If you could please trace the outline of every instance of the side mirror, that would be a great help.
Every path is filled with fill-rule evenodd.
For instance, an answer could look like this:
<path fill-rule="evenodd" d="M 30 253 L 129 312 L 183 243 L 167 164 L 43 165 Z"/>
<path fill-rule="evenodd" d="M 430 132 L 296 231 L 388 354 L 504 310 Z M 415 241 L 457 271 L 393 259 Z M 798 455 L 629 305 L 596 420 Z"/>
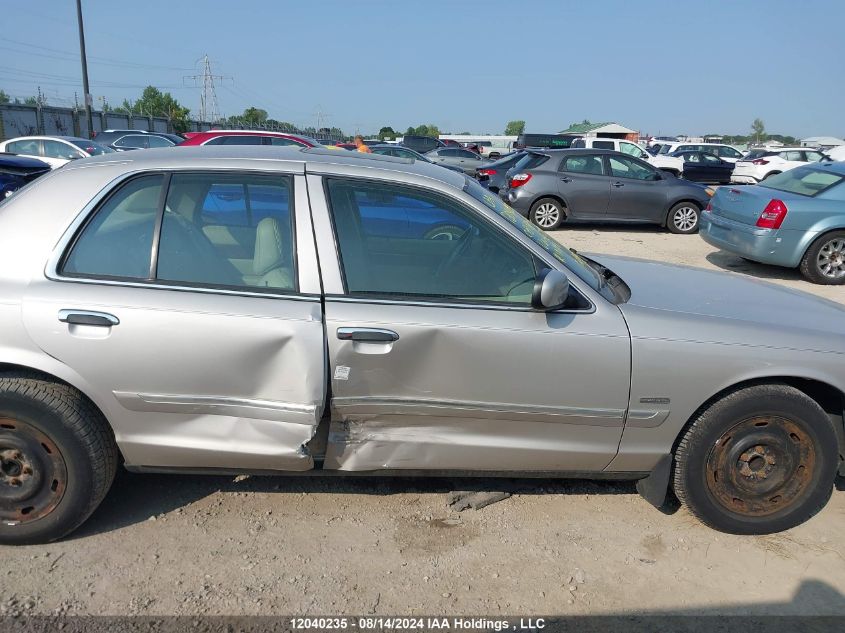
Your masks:
<path fill-rule="evenodd" d="M 565 303 L 567 299 L 569 291 L 569 281 L 567 276 L 562 272 L 558 270 L 545 268 L 538 275 L 535 280 L 532 296 L 532 307 L 538 310 L 545 311 L 553 310 L 562 307 Z"/>

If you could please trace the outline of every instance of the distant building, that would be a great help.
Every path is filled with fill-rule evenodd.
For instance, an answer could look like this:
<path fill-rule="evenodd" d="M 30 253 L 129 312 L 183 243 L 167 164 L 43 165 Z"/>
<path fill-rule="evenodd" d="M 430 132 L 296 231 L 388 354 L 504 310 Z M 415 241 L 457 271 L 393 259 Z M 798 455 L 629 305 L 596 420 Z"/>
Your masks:
<path fill-rule="evenodd" d="M 810 147 L 824 150 L 840 146 L 845 145 L 845 140 L 839 138 L 826 136 L 816 136 L 800 140 L 801 147 Z"/>
<path fill-rule="evenodd" d="M 572 125 L 568 129 L 560 131 L 560 134 L 575 134 L 590 138 L 610 138 L 627 140 L 633 142 L 637 142 L 639 138 L 639 132 L 613 122 L 606 122 L 604 123 L 587 123 Z"/>

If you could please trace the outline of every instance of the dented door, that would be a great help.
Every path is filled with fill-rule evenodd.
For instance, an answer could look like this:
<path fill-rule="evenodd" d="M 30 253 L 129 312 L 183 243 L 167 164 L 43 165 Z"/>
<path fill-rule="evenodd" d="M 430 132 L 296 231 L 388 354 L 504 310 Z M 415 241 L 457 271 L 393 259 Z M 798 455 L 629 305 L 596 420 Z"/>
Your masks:
<path fill-rule="evenodd" d="M 325 187 L 318 176 L 307 176 L 325 289 L 324 314 L 328 345 L 331 388 L 331 424 L 324 468 L 350 471 L 405 470 L 518 471 L 594 471 L 603 469 L 614 457 L 621 435 L 629 391 L 630 342 L 620 311 L 610 304 L 582 304 L 581 308 L 550 313 L 534 311 L 511 292 L 512 305 L 474 304 L 444 296 L 438 300 L 409 295 L 428 282 L 411 274 L 428 260 L 451 262 L 448 254 L 463 245 L 457 256 L 474 252 L 489 259 L 473 263 L 464 258 L 463 266 L 474 266 L 473 278 L 483 287 L 483 267 L 502 267 L 505 275 L 519 267 L 520 245 L 512 243 L 495 252 L 494 236 L 482 237 L 485 223 L 474 220 L 471 210 L 443 198 L 386 184 L 382 189 L 328 180 Z M 359 200 L 371 198 L 403 207 L 416 221 L 439 216 L 424 203 L 432 199 L 442 214 L 454 213 L 452 239 L 438 245 L 419 242 L 415 236 L 397 235 L 395 239 L 408 240 L 396 248 L 368 230 L 365 219 L 352 223 Z M 331 240 L 332 230 L 353 232 L 362 242 L 338 240 L 337 248 Z M 453 288 L 457 271 L 432 282 L 435 288 Z M 468 246 L 460 229 L 478 230 Z M 367 296 L 367 286 L 375 287 L 377 296 Z M 501 260 L 513 254 L 514 261 L 502 266 Z M 397 201 L 415 197 L 414 203 Z"/>

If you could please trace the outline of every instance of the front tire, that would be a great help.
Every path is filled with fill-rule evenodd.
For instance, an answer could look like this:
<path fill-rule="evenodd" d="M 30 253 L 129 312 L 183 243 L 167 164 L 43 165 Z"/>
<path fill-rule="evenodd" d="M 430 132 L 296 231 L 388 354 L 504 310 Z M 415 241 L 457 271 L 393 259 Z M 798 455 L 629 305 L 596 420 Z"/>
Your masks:
<path fill-rule="evenodd" d="M 836 231 L 822 236 L 812 243 L 804 255 L 799 266 L 800 271 L 805 278 L 814 283 L 829 285 L 838 285 L 845 284 L 845 231 Z"/>
<path fill-rule="evenodd" d="M 699 227 L 701 209 L 697 204 L 690 202 L 682 202 L 673 206 L 668 212 L 666 225 L 670 232 L 677 234 L 691 234 L 697 232 Z"/>
<path fill-rule="evenodd" d="M 0 377 L 0 544 L 30 544 L 51 542 L 68 534 L 85 521 L 105 497 L 114 477 L 118 460 L 118 452 L 110 428 L 102 415 L 87 398 L 70 386 L 51 381 L 37 374 L 3 373 Z"/>
<path fill-rule="evenodd" d="M 550 231 L 559 228 L 565 218 L 564 206 L 558 201 L 552 198 L 542 198 L 534 203 L 531 207 L 529 217 L 534 224 L 545 231 Z"/>
<path fill-rule="evenodd" d="M 779 532 L 803 523 L 823 508 L 831 495 L 838 461 L 837 436 L 830 419 L 817 403 L 802 392 L 785 384 L 751 386 L 738 390 L 717 401 L 702 413 L 685 432 L 676 449 L 673 485 L 676 496 L 701 521 L 714 529 L 735 534 L 765 534 Z"/>

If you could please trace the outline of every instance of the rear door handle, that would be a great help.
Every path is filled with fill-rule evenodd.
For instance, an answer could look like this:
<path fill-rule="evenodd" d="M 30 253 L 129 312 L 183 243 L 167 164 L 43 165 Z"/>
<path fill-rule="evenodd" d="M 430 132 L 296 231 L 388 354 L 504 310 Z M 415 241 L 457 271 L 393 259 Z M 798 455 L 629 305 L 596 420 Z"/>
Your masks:
<path fill-rule="evenodd" d="M 337 338 L 341 340 L 345 340 L 365 342 L 392 342 L 399 339 L 399 335 L 392 330 L 376 328 L 363 328 L 341 327 L 337 329 Z"/>
<path fill-rule="evenodd" d="M 115 316 L 108 313 L 84 310 L 70 309 L 64 309 L 59 311 L 58 321 L 75 325 L 85 325 L 109 327 L 117 325 L 120 323 L 119 319 Z"/>
<path fill-rule="evenodd" d="M 617 188 L 622 187 L 624 187 L 624 183 L 619 182 L 616 182 L 612 183 L 612 186 Z"/>

